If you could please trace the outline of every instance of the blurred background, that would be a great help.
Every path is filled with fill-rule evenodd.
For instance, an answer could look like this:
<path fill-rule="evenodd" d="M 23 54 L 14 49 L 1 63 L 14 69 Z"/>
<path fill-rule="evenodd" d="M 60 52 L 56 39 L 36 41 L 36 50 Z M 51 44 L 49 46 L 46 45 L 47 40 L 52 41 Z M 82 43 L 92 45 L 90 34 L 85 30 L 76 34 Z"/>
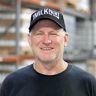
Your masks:
<path fill-rule="evenodd" d="M 64 57 L 65 61 L 66 61 L 79 67 L 88 72 L 96 77 L 96 0 L 0 0 L 0 84 L 1 84 L 5 77 L 12 72 L 16 71 L 16 70 L 34 62 L 34 57 L 28 43 L 27 39 L 28 29 L 30 21 L 30 17 L 33 12 L 34 12 L 39 8 L 43 7 L 47 7 L 55 9 L 62 12 L 64 16 L 66 25 L 67 31 L 69 34 L 69 39 L 70 37 L 69 43 L 65 50 Z"/>

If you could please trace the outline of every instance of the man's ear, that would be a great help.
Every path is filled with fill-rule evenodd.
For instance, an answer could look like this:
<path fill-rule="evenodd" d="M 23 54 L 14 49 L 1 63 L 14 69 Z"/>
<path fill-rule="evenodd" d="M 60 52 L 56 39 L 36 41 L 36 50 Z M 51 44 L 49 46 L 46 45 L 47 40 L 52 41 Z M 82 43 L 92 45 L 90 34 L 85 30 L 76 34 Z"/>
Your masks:
<path fill-rule="evenodd" d="M 64 46 L 67 46 L 69 39 L 68 33 L 65 32 L 64 37 Z"/>
<path fill-rule="evenodd" d="M 31 36 L 28 32 L 27 39 L 29 44 L 31 47 Z"/>

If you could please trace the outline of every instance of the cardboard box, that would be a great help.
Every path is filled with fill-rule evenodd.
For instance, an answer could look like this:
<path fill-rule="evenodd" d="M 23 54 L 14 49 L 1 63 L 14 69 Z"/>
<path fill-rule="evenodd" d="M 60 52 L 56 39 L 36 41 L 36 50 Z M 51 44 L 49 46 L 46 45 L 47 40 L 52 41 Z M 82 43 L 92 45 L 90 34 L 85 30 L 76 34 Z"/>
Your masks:
<path fill-rule="evenodd" d="M 76 8 L 76 0 L 64 0 L 64 5 L 68 7 L 75 8 Z"/>

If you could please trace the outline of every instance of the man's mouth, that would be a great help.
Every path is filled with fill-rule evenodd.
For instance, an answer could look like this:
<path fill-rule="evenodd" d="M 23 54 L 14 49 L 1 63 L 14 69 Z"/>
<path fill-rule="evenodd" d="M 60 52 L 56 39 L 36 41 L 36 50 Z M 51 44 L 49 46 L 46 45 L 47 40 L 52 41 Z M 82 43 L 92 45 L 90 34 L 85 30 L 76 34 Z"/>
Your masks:
<path fill-rule="evenodd" d="M 45 48 L 41 48 L 41 50 L 48 51 L 52 50 L 54 48 L 50 47 L 43 47 Z"/>

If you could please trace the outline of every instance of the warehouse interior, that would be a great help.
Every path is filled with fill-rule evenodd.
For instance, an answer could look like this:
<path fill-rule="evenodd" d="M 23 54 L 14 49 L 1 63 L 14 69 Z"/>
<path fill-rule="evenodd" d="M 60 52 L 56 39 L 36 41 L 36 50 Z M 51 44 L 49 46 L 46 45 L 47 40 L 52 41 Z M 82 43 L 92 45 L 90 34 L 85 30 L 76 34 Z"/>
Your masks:
<path fill-rule="evenodd" d="M 34 62 L 34 57 L 31 49 L 28 43 L 27 37 L 28 31 L 28 27 L 30 22 L 30 18 L 31 14 L 37 10 L 39 8 L 46 7 L 55 9 L 62 12 L 64 15 L 65 22 L 68 34 L 70 39 L 68 45 L 65 50 L 64 57 L 65 61 L 66 61 L 71 64 L 73 64 L 81 68 L 86 71 L 87 71 L 96 77 L 96 1 L 94 0 L 0 0 L 0 84 L 1 84 L 5 77 L 12 72 L 16 71 L 16 70 Z"/>

